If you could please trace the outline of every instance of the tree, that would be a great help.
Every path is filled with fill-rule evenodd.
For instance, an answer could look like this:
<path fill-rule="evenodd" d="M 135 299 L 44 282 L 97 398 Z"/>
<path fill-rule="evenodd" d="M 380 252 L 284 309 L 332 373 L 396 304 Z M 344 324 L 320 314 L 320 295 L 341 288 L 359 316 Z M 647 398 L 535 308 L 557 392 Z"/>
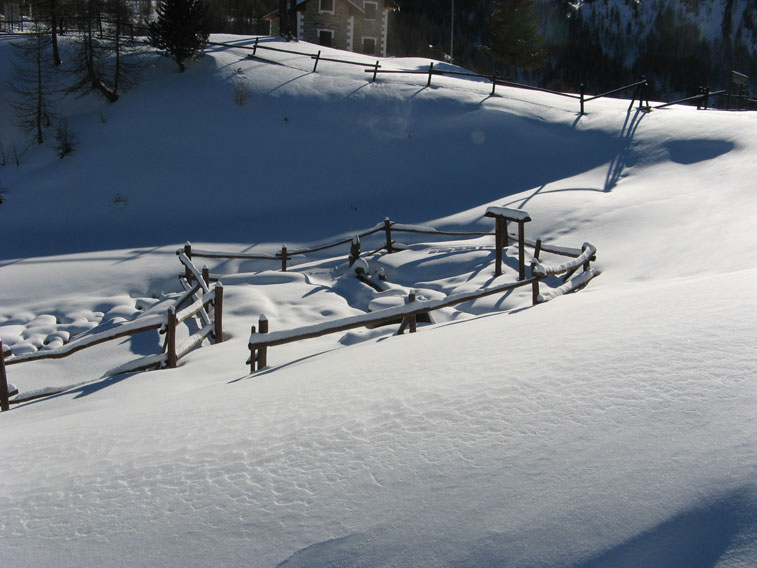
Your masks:
<path fill-rule="evenodd" d="M 543 39 L 538 32 L 533 0 L 494 0 L 490 20 L 490 41 L 489 48 L 491 55 L 498 59 L 506 65 L 527 69 L 533 69 L 543 64 L 547 56 L 547 52 L 543 45 Z"/>
<path fill-rule="evenodd" d="M 15 96 L 11 106 L 15 112 L 18 126 L 23 129 L 34 133 L 36 142 L 41 145 L 44 141 L 44 129 L 50 125 L 54 116 L 52 98 L 55 91 L 53 84 L 52 70 L 48 56 L 51 41 L 49 36 L 39 23 L 34 23 L 34 32 L 21 41 L 12 43 L 19 61 L 14 61 L 10 87 Z"/>
<path fill-rule="evenodd" d="M 119 97 L 117 90 L 106 80 L 107 70 L 106 61 L 111 51 L 101 37 L 96 37 L 96 28 L 100 31 L 97 35 L 102 36 L 102 16 L 103 6 L 99 0 L 84 0 L 79 9 L 79 17 L 81 32 L 77 37 L 75 48 L 73 52 L 72 71 L 78 79 L 67 91 L 85 94 L 93 90 L 111 102 L 117 101 Z"/>
<path fill-rule="evenodd" d="M 208 5 L 202 0 L 161 0 L 156 10 L 158 16 L 157 21 L 149 24 L 149 39 L 150 45 L 159 49 L 165 49 L 173 58 L 179 68 L 180 72 L 185 72 L 185 67 L 183 61 L 191 57 L 197 52 L 204 48 L 209 35 L 207 15 Z"/>

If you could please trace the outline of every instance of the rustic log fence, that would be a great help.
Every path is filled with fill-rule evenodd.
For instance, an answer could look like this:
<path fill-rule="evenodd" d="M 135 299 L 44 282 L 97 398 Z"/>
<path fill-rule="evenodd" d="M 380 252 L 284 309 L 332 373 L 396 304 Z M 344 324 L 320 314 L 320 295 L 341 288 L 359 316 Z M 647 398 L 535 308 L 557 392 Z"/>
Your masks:
<path fill-rule="evenodd" d="M 222 283 L 216 283 L 211 289 L 208 269 L 198 270 L 187 258 L 180 258 L 196 283 L 192 285 L 183 279 L 184 293 L 171 304 L 164 313 L 146 315 L 108 330 L 81 336 L 56 349 L 16 355 L 11 354 L 6 359 L 6 353 L 2 353 L 0 369 L 0 402 L 4 401 L 2 384 L 7 384 L 5 367 L 24 362 L 63 358 L 99 344 L 149 331 L 158 330 L 164 337 L 162 350 L 160 354 L 146 356 L 126 364 L 118 368 L 119 373 L 142 371 L 152 368 L 175 368 L 179 360 L 210 336 L 216 344 L 223 341 L 223 328 L 222 317 L 224 289 Z M 193 334 L 177 345 L 177 330 L 179 326 L 194 317 L 198 317 L 202 324 L 200 330 Z M 9 402 L 14 404 L 40 397 L 36 395 L 30 398 L 17 398 Z M 42 396 L 50 396 L 64 391 L 45 391 Z"/>
<path fill-rule="evenodd" d="M 440 230 L 427 226 L 398 223 L 387 218 L 382 222 L 353 236 L 319 246 L 305 249 L 291 249 L 285 244 L 277 253 L 250 253 L 223 251 L 216 251 L 194 248 L 190 241 L 175 253 L 189 261 L 199 258 L 227 260 L 248 260 L 269 261 L 283 271 L 287 271 L 292 260 L 296 257 L 308 255 L 338 247 L 348 246 L 347 256 L 350 267 L 358 258 L 375 255 L 383 250 L 389 253 L 397 252 L 405 247 L 394 239 L 397 233 L 413 234 L 446 237 L 473 237 L 496 236 L 497 230 L 501 231 L 499 239 L 495 244 L 495 248 L 501 252 L 501 247 L 507 247 L 511 239 L 520 243 L 521 251 L 527 246 L 534 247 L 535 241 L 526 239 L 522 226 L 523 218 L 529 215 L 521 210 L 507 209 L 511 218 L 495 222 L 495 231 L 456 231 Z M 559 246 L 542 243 L 542 250 L 556 255 L 574 257 L 581 254 L 580 249 Z M 365 237 L 383 233 L 383 244 L 376 249 L 362 250 Z M 200 277 L 192 274 L 186 264 L 184 278 L 189 282 L 195 281 Z M 511 221 L 519 225 L 517 234 L 508 233 L 507 226 Z M 223 275 L 208 273 L 207 281 L 217 282 Z M 521 270 L 520 275 L 524 279 L 525 262 L 521 252 L 520 259 Z M 506 208 L 490 208 L 486 211 L 502 212 Z M 501 256 L 497 264 L 500 268 L 497 275 L 501 274 Z"/>
<path fill-rule="evenodd" d="M 265 315 L 261 315 L 257 325 L 252 326 L 248 347 L 250 354 L 247 360 L 251 373 L 265 368 L 268 363 L 268 351 L 270 347 L 363 327 L 370 327 L 399 322 L 398 336 L 407 329 L 415 334 L 419 316 L 426 315 L 433 311 L 528 286 L 532 286 L 532 305 L 543 303 L 561 295 L 573 292 L 585 286 L 599 272 L 591 267 L 591 262 L 596 259 L 596 248 L 587 242 L 579 249 L 547 245 L 539 238 L 532 242 L 525 238 L 524 224 L 532 219 L 525 211 L 499 207 L 489 207 L 484 216 L 494 218 L 495 233 L 464 233 L 469 236 L 494 235 L 496 252 L 495 277 L 501 275 L 501 250 L 508 245 L 509 238 L 514 237 L 507 232 L 507 222 L 518 223 L 519 281 L 495 285 L 477 291 L 450 295 L 442 299 L 427 301 L 418 300 L 414 291 L 409 292 L 406 304 L 334 321 L 275 332 L 269 331 L 269 321 Z M 545 264 L 538 259 L 543 251 L 573 258 L 563 264 Z M 341 241 L 331 246 L 352 242 L 348 259 L 350 267 L 359 256 L 359 239 L 355 237 L 350 241 Z M 550 276 L 562 276 L 560 284 L 541 294 L 540 283 Z M 392 253 L 391 229 L 402 230 L 403 226 L 395 224 L 386 219 L 387 242 L 382 249 Z M 458 236 L 463 233 L 408 228 L 407 232 L 426 234 L 445 234 Z M 534 248 L 529 277 L 525 273 L 525 249 L 527 245 Z"/>

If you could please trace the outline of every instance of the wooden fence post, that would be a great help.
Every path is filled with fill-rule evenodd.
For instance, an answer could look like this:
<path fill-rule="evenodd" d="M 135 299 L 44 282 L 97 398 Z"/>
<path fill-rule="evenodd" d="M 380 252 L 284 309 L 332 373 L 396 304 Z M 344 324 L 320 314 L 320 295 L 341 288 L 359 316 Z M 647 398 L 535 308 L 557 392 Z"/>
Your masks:
<path fill-rule="evenodd" d="M 184 253 L 190 261 L 192 257 L 192 247 L 191 242 L 187 241 L 184 246 Z M 187 282 L 191 283 L 192 279 L 192 274 L 188 266 L 185 266 L 185 277 Z"/>
<path fill-rule="evenodd" d="M 410 333 L 415 333 L 417 325 L 417 315 L 413 315 L 409 316 L 410 318 L 409 326 L 410 328 Z M 408 304 L 413 304 L 416 300 L 416 294 L 414 290 L 409 293 L 408 298 Z"/>
<path fill-rule="evenodd" d="M 534 261 L 531 265 L 531 275 L 534 279 L 532 283 L 532 305 L 534 306 L 538 304 L 539 292 L 539 285 L 540 279 L 536 277 L 535 270 L 536 263 Z"/>
<path fill-rule="evenodd" d="M 349 266 L 352 267 L 357 260 L 360 256 L 361 246 L 360 240 L 358 235 L 355 235 L 353 238 L 348 259 Z"/>
<path fill-rule="evenodd" d="M 286 273 L 287 269 L 287 253 L 288 249 L 286 244 L 285 243 L 282 247 L 281 256 L 281 271 Z"/>
<path fill-rule="evenodd" d="M 525 267 L 525 221 L 518 221 L 519 239 L 519 280 L 523 280 L 526 278 Z"/>
<path fill-rule="evenodd" d="M 386 237 L 386 249 L 388 253 L 392 253 L 393 251 L 391 233 L 391 222 L 389 218 L 390 217 L 386 217 L 384 221 L 384 229 Z"/>
<path fill-rule="evenodd" d="M 372 82 L 376 83 L 377 74 L 379 67 L 379 61 L 377 60 L 374 67 L 373 76 Z"/>
<path fill-rule="evenodd" d="M 166 332 L 166 338 L 167 364 L 169 368 L 176 368 L 177 364 L 176 341 L 176 329 L 177 325 L 176 312 L 175 306 L 171 306 L 168 311 L 167 315 Z"/>
<path fill-rule="evenodd" d="M 432 63 L 434 62 L 430 63 L 428 75 L 427 87 L 430 87 L 431 85 L 431 79 L 432 79 L 434 64 Z"/>
<path fill-rule="evenodd" d="M 502 225 L 501 221 L 498 217 L 495 221 L 495 277 L 501 276 L 502 272 L 502 239 L 503 241 L 502 232 Z"/>
<path fill-rule="evenodd" d="M 258 360 L 257 369 L 259 370 L 267 366 L 267 351 L 268 347 L 266 345 L 262 345 L 258 347 L 257 362 Z M 269 329 L 268 325 L 268 321 L 265 315 L 261 314 L 259 318 L 259 333 L 264 334 L 268 333 Z"/>
<path fill-rule="evenodd" d="M 201 274 L 206 286 L 209 286 L 210 280 L 210 275 L 209 268 L 207 265 L 203 265 L 203 266 L 201 270 Z"/>
<path fill-rule="evenodd" d="M 582 117 L 585 113 L 584 108 L 585 90 L 585 86 L 584 83 L 580 83 L 580 114 Z"/>
<path fill-rule="evenodd" d="M 250 367 L 250 372 L 253 373 L 255 372 L 256 368 L 257 350 L 255 346 L 249 345 L 250 353 L 250 357 L 249 361 Z M 252 324 L 251 329 L 251 335 L 256 335 L 256 326 Z"/>
<path fill-rule="evenodd" d="M 534 252 L 533 257 L 538 260 L 541 252 L 542 244 L 542 239 L 540 235 L 536 240 Z"/>
<path fill-rule="evenodd" d="M 215 343 L 221 343 L 223 340 L 223 326 L 222 322 L 223 312 L 223 293 L 224 291 L 223 286 L 220 282 L 215 285 L 214 310 L 214 329 Z"/>
<path fill-rule="evenodd" d="M 496 83 L 496 76 L 492 74 L 491 79 L 492 83 L 492 87 L 491 96 L 495 95 Z"/>
<path fill-rule="evenodd" d="M 9 400 L 9 394 L 6 371 L 5 369 L 3 345 L 0 339 L 0 411 L 7 411 L 10 409 Z"/>
<path fill-rule="evenodd" d="M 315 57 L 315 62 L 313 70 L 313 73 L 315 73 L 318 65 L 321 54 L 321 50 L 320 49 Z"/>
<path fill-rule="evenodd" d="M 251 55 L 255 56 L 257 51 L 259 38 L 256 37 L 253 49 L 253 54 Z"/>
<path fill-rule="evenodd" d="M 589 271 L 590 269 L 590 259 L 591 258 L 587 259 L 583 266 L 583 270 L 585 271 Z M 582 245 L 582 252 L 584 252 L 588 249 L 587 244 Z"/>

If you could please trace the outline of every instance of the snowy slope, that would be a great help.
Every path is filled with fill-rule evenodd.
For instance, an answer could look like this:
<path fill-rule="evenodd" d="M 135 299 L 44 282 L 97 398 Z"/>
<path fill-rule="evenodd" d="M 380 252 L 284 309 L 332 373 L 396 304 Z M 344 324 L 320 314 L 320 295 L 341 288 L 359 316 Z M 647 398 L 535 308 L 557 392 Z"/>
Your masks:
<path fill-rule="evenodd" d="M 756 115 L 676 108 L 644 114 L 626 111 L 627 101 L 597 101 L 580 120 L 574 101 L 504 88 L 493 98 L 488 85 L 437 76 L 429 90 L 423 76 L 393 76 L 369 85 L 361 69 L 322 62 L 314 75 L 309 58 L 268 54 L 282 66 L 245 59 L 244 52 L 218 48 L 181 76 L 161 60 L 137 89 L 112 106 L 79 109 L 72 119 L 82 141 L 74 156 L 59 161 L 48 147 L 31 149 L 20 168 L 0 169 L 8 200 L 1 206 L 0 329 L 12 342 L 54 320 L 99 322 L 131 316 L 156 296 L 178 290 L 175 249 L 189 238 L 196 246 L 262 251 L 321 241 L 370 227 L 385 217 L 440 227 L 491 228 L 482 216 L 488 204 L 522 208 L 532 216 L 527 235 L 567 246 L 594 243 L 601 275 L 583 291 L 534 308 L 523 295 L 461 309 L 408 337 L 333 335 L 270 349 L 268 369 L 251 376 L 245 362 L 249 327 L 264 312 L 277 330 L 360 313 L 372 298 L 346 270 L 346 250 L 336 259 L 324 253 L 282 275 L 263 263 L 234 261 L 212 264 L 214 272 L 271 271 L 226 279 L 226 342 L 192 352 L 177 369 L 108 378 L 108 369 L 157 345 L 157 339 L 100 346 L 63 360 L 10 366 L 8 377 L 22 389 L 90 381 L 61 396 L 20 406 L 0 416 L 0 532 L 9 564 L 20 566 L 574 566 L 742 567 L 757 564 L 757 401 L 755 344 L 757 248 L 752 220 L 757 209 L 753 186 L 757 129 Z M 413 286 L 436 295 L 491 283 L 494 239 L 440 243 L 417 238 L 405 252 L 371 258 L 371 269 L 385 267 L 389 283 L 403 293 Z M 232 87 L 246 80 L 253 94 L 247 106 L 233 105 Z M 407 69 L 423 62 L 387 59 L 382 66 Z M 118 191 L 128 199 L 127 207 L 108 207 Z"/>

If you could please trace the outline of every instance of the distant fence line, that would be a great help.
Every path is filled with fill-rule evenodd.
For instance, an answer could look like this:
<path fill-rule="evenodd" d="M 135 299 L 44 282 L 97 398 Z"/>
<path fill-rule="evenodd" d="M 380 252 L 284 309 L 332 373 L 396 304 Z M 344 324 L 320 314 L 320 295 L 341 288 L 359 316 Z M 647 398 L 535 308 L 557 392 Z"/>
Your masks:
<path fill-rule="evenodd" d="M 585 115 L 585 103 L 634 89 L 634 93 L 629 109 L 633 107 L 634 102 L 638 100 L 639 104 L 638 109 L 642 111 L 665 108 L 674 105 L 699 101 L 696 109 L 705 110 L 711 107 L 709 100 L 712 96 L 727 95 L 725 110 L 731 110 L 732 88 L 726 90 L 710 91 L 709 87 L 701 87 L 696 95 L 651 107 L 648 100 L 648 83 L 645 77 L 634 83 L 610 90 L 599 95 L 587 96 L 584 83 L 580 84 L 578 93 L 568 93 L 511 81 L 496 74 L 483 74 L 466 71 L 458 71 L 439 69 L 432 61 L 426 70 L 415 70 L 382 69 L 380 61 L 368 62 L 328 57 L 322 55 L 322 49 L 315 53 L 290 49 L 285 49 L 265 45 L 259 40 L 272 38 L 274 36 L 256 36 L 253 45 L 244 45 L 221 42 L 206 42 L 211 46 L 248 50 L 252 51 L 251 57 L 263 61 L 268 61 L 257 56 L 258 49 L 307 57 L 315 61 L 312 72 L 316 72 L 320 61 L 366 67 L 365 72 L 372 75 L 371 82 L 376 82 L 379 74 L 424 75 L 428 77 L 426 87 L 431 86 L 433 76 L 455 76 L 485 79 L 492 84 L 491 96 L 496 95 L 496 86 L 503 86 L 546 93 L 577 100 L 580 106 L 579 115 Z M 744 110 L 747 105 L 757 108 L 757 101 L 749 96 L 743 81 L 738 83 L 740 87 L 735 110 Z M 16 34 L 15 26 L 20 27 L 20 33 L 41 33 L 23 30 L 24 21 L 0 20 L 0 33 Z M 128 24 L 130 39 L 135 40 L 137 33 L 145 33 L 150 29 L 140 24 Z M 747 80 L 747 76 L 734 71 L 731 76 Z M 65 34 L 67 30 L 61 29 L 60 33 Z M 101 36 L 105 33 L 100 29 Z"/>

